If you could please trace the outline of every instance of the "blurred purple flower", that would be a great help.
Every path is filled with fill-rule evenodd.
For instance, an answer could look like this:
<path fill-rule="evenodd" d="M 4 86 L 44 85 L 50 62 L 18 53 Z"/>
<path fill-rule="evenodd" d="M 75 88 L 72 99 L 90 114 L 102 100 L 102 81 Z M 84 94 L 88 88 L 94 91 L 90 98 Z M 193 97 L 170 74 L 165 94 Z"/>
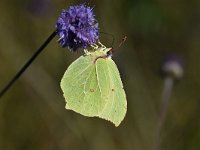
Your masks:
<path fill-rule="evenodd" d="M 168 55 L 170 56 L 166 57 L 164 62 L 161 68 L 161 71 L 162 75 L 166 76 L 170 76 L 174 78 L 175 79 L 180 79 L 183 75 L 183 61 L 181 57 L 174 55 Z"/>
<path fill-rule="evenodd" d="M 57 32 L 60 38 L 58 40 L 62 47 L 68 47 L 70 50 L 75 51 L 79 49 L 80 48 L 85 48 L 90 45 L 96 43 L 99 38 L 99 30 L 97 21 L 93 12 L 92 8 L 88 7 L 83 4 L 75 6 L 72 6 L 68 9 L 62 11 L 60 16 L 57 21 L 56 28 L 57 28 Z"/>

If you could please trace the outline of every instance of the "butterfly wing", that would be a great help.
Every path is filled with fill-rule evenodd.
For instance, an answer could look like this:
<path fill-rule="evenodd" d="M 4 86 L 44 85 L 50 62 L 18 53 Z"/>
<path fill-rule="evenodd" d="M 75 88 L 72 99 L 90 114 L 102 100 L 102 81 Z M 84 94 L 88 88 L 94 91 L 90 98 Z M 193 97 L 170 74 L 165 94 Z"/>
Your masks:
<path fill-rule="evenodd" d="M 105 104 L 104 107 L 99 114 L 99 117 L 103 118 L 112 122 L 117 126 L 119 125 L 124 118 L 126 113 L 127 108 L 127 104 L 125 91 L 124 91 L 122 82 L 120 76 L 119 72 L 116 65 L 113 60 L 108 58 L 109 59 L 98 59 L 96 63 L 96 71 L 98 82 L 99 87 L 101 92 L 101 97 Z"/>
<path fill-rule="evenodd" d="M 117 67 L 112 59 L 104 58 L 100 58 L 94 61 L 95 53 L 91 54 L 86 56 L 82 56 L 70 65 L 64 75 L 61 81 L 61 87 L 63 91 L 66 102 L 66 109 L 69 109 L 88 117 L 99 117 L 113 122 L 117 127 L 123 119 L 126 113 L 126 97 Z"/>

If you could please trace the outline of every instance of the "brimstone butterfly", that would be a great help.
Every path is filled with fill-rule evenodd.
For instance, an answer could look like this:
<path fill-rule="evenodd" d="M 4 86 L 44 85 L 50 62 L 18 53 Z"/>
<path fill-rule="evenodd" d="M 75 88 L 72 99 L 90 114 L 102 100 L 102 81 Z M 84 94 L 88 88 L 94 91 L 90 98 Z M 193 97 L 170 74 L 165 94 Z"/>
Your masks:
<path fill-rule="evenodd" d="M 66 109 L 69 109 L 88 117 L 97 117 L 108 120 L 115 124 L 115 126 L 118 126 L 124 118 L 127 110 L 127 105 L 126 96 L 117 66 L 111 58 L 109 53 L 113 49 L 102 47 L 97 47 L 93 52 L 88 52 L 84 55 L 80 57 L 69 66 L 64 75 L 61 81 L 61 87 L 64 94 L 64 97 L 66 101 Z"/>

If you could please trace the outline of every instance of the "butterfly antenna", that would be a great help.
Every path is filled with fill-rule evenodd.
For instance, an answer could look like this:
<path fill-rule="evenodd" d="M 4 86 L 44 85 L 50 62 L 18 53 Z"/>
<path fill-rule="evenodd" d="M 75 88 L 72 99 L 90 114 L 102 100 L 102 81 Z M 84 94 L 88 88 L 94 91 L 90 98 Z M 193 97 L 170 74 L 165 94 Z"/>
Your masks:
<path fill-rule="evenodd" d="M 112 50 L 113 52 L 115 49 L 115 51 L 121 47 L 125 42 L 127 40 L 127 36 L 125 36 L 121 39 L 123 40 L 119 43 L 118 47 L 113 50 L 113 47 Z"/>
<path fill-rule="evenodd" d="M 118 46 L 119 49 L 123 44 L 124 44 L 127 39 L 127 36 L 124 36 L 124 37 Z"/>

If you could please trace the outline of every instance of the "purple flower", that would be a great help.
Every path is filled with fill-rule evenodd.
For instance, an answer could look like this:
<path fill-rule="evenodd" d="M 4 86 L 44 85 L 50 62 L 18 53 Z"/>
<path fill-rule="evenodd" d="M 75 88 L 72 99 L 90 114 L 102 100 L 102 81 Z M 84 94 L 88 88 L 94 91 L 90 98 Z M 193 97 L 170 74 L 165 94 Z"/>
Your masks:
<path fill-rule="evenodd" d="M 58 40 L 62 47 L 68 47 L 70 50 L 75 51 L 79 49 L 80 48 L 85 48 L 90 45 L 96 43 L 99 38 L 99 30 L 97 21 L 93 12 L 92 8 L 88 7 L 83 4 L 76 6 L 72 6 L 68 9 L 62 11 L 60 16 L 57 21 L 56 28 L 57 28 L 57 32 L 60 38 Z"/>
<path fill-rule="evenodd" d="M 167 57 L 166 58 L 161 68 L 161 74 L 165 76 L 170 76 L 177 80 L 182 78 L 183 74 L 184 74 L 183 61 L 181 57 L 174 55 L 170 55 Z"/>

